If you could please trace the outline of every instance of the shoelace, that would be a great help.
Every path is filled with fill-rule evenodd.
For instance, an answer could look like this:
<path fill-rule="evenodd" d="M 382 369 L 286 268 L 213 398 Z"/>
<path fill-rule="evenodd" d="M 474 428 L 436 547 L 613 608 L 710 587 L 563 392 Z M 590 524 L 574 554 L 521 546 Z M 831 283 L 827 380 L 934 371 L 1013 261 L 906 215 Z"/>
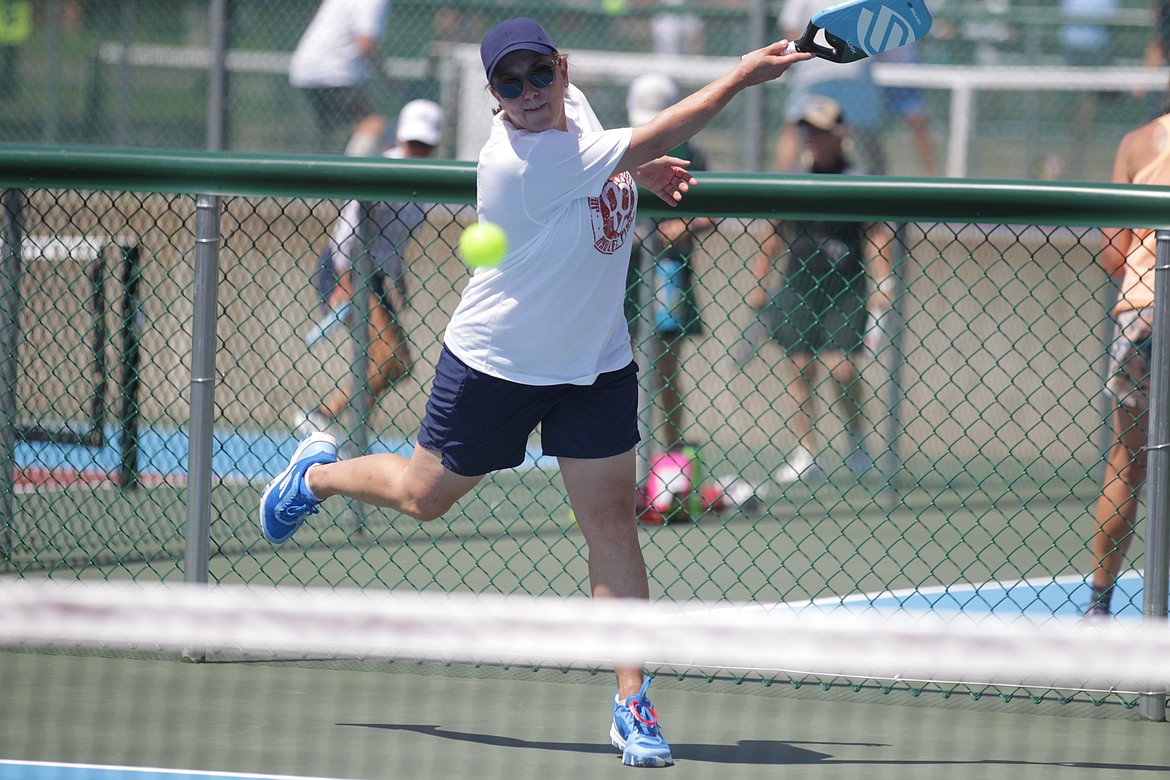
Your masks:
<path fill-rule="evenodd" d="M 658 735 L 658 725 L 656 712 L 645 697 L 631 697 L 626 703 L 634 720 L 634 726 L 641 732 L 648 735 Z"/>
<path fill-rule="evenodd" d="M 658 735 L 658 723 L 656 713 L 646 696 L 646 692 L 652 678 L 648 676 L 644 681 L 638 694 L 627 699 L 626 704 L 633 717 L 635 728 L 645 734 L 654 736 Z"/>
<path fill-rule="evenodd" d="M 306 515 L 319 513 L 319 502 L 307 497 L 301 496 L 294 494 L 288 498 L 277 507 L 277 513 L 282 516 L 287 518 L 296 519 Z"/>

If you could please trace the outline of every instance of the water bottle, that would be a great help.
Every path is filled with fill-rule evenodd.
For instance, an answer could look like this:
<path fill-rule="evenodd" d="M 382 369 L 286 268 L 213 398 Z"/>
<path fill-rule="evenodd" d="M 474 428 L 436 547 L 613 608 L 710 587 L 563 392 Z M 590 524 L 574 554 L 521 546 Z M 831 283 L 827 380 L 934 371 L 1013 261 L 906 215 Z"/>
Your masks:
<path fill-rule="evenodd" d="M 655 264 L 655 274 L 656 328 L 661 333 L 678 333 L 687 324 L 680 319 L 685 316 L 686 268 L 683 261 L 671 258 L 662 258 Z"/>

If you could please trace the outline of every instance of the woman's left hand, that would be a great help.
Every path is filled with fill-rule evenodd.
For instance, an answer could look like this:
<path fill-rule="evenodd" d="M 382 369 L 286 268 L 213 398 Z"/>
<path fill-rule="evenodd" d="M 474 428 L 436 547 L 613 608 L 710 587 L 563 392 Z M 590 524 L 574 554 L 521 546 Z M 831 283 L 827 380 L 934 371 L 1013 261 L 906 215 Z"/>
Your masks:
<path fill-rule="evenodd" d="M 663 156 L 646 163 L 634 170 L 634 178 L 638 185 L 655 194 L 668 205 L 675 206 L 696 182 L 687 169 L 691 161 L 667 156 Z"/>

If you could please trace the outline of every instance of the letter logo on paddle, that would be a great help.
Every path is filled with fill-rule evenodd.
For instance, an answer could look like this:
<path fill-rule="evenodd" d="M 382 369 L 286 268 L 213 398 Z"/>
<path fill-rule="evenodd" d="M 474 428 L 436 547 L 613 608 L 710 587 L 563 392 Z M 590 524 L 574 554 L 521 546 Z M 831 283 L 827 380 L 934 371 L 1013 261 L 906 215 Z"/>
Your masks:
<path fill-rule="evenodd" d="M 901 46 L 916 40 L 912 25 L 903 16 L 884 5 L 876 14 L 866 8 L 861 9 L 858 18 L 857 37 L 863 47 L 871 56 Z"/>

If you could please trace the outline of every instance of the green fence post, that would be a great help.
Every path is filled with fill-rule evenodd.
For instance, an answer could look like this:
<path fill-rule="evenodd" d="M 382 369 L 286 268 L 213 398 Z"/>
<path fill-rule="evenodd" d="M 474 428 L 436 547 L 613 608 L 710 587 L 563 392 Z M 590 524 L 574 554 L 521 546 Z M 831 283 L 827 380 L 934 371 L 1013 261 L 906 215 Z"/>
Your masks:
<path fill-rule="evenodd" d="M 23 190 L 8 189 L 3 192 L 2 201 L 4 215 L 0 267 L 0 558 L 7 558 L 12 550 L 11 530 L 15 508 L 14 489 L 18 362 L 20 293 L 21 249 L 23 238 L 23 215 L 25 200 Z"/>
<path fill-rule="evenodd" d="M 140 419 L 139 390 L 141 382 L 140 371 L 140 325 L 142 318 L 140 291 L 141 282 L 140 263 L 140 245 L 135 244 L 118 247 L 121 253 L 121 348 L 119 393 L 120 399 L 120 456 L 118 485 L 121 490 L 132 490 L 140 485 L 140 472 L 139 423 Z"/>

